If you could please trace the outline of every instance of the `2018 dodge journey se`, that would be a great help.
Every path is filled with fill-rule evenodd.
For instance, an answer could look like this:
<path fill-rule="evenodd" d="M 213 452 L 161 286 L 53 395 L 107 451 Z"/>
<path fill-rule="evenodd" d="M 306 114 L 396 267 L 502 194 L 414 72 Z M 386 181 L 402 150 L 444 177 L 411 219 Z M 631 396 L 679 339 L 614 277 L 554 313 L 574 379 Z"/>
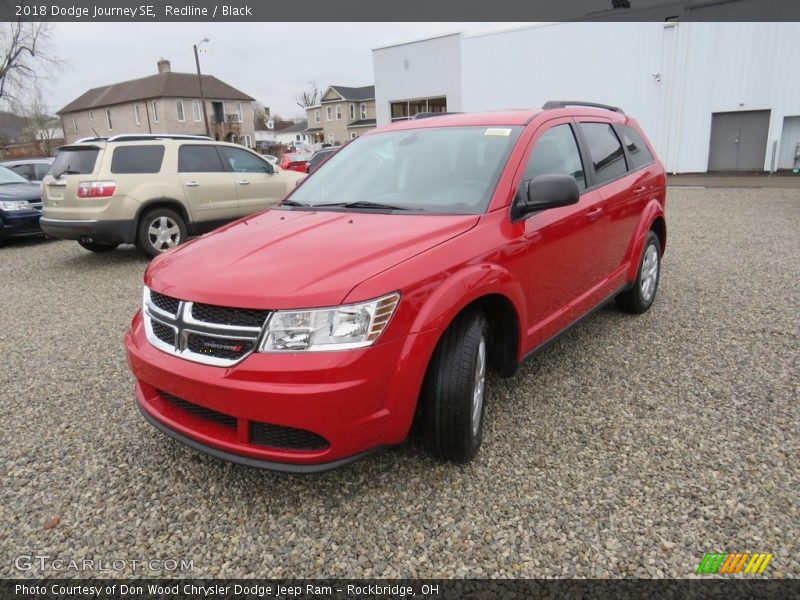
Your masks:
<path fill-rule="evenodd" d="M 626 312 L 644 313 L 655 300 L 665 242 L 665 172 L 637 123 L 617 108 L 574 102 L 549 102 L 543 109 L 452 115 L 401 122 L 367 133 L 340 150 L 275 208 L 240 220 L 155 258 L 144 275 L 143 308 L 135 315 L 125 341 L 138 406 L 149 423 L 186 444 L 225 459 L 282 471 L 320 471 L 343 465 L 375 449 L 403 441 L 416 421 L 429 451 L 442 460 L 465 462 L 474 458 L 482 441 L 488 369 L 510 377 L 521 363 L 587 314 L 612 299 Z"/>

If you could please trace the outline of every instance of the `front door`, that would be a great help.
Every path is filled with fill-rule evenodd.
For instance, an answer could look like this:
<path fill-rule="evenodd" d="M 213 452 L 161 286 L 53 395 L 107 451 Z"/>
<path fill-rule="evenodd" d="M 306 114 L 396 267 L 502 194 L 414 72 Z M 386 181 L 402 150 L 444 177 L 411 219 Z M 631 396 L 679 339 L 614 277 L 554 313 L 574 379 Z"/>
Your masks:
<path fill-rule="evenodd" d="M 601 278 L 598 272 L 597 253 L 603 242 L 600 206 L 603 200 L 596 190 L 586 190 L 587 180 L 573 129 L 569 119 L 561 119 L 546 123 L 542 132 L 534 138 L 523 176 L 521 186 L 527 181 L 544 174 L 567 174 L 575 178 L 581 191 L 579 202 L 575 205 L 545 210 L 528 216 L 524 221 L 525 255 L 528 292 L 527 297 L 536 299 L 528 305 L 528 347 L 538 346 L 576 319 L 587 309 L 592 288 Z"/>
<path fill-rule="evenodd" d="M 237 188 L 239 211 L 239 216 L 245 216 L 265 209 L 278 203 L 286 193 L 286 187 L 283 175 L 275 170 L 267 161 L 249 151 L 243 149 L 221 146 L 221 152 L 230 169 L 234 184 Z"/>

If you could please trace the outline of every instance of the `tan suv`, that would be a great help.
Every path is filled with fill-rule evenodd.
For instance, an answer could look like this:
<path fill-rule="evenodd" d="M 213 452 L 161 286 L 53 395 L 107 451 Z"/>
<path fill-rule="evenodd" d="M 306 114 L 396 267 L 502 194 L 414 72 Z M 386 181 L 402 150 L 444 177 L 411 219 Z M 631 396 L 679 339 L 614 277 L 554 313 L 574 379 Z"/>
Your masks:
<path fill-rule="evenodd" d="M 250 150 L 238 145 L 214 141 L 204 136 L 168 135 L 122 135 L 108 138 L 90 138 L 62 147 L 42 185 L 43 214 L 41 220 L 42 229 L 52 237 L 76 240 L 83 247 L 94 252 L 110 251 L 122 243 L 134 243 L 141 252 L 152 257 L 185 241 L 188 236 L 207 232 L 225 223 L 275 205 L 304 178 L 304 174 L 280 169 Z"/>

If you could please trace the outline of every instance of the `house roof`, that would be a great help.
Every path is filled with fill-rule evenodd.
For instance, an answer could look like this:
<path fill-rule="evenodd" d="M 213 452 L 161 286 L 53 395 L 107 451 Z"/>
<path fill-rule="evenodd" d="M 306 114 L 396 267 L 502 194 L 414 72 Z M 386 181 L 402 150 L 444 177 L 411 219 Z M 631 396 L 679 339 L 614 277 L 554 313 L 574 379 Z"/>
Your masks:
<path fill-rule="evenodd" d="M 307 127 L 307 120 L 302 120 L 289 127 L 280 130 L 276 130 L 276 133 L 294 133 L 303 132 Z"/>
<path fill-rule="evenodd" d="M 334 85 L 330 85 L 328 89 L 332 89 L 337 93 L 345 100 L 359 101 L 368 100 L 373 100 L 375 97 L 375 86 L 373 85 L 360 87 L 350 87 Z M 330 102 L 324 100 L 321 102 Z"/>
<path fill-rule="evenodd" d="M 324 131 L 322 127 L 316 127 L 314 128 L 309 128 L 305 130 L 304 129 L 304 133 L 316 133 Z"/>
<path fill-rule="evenodd" d="M 163 72 L 158 74 L 91 89 L 56 112 L 60 115 L 76 111 L 127 103 L 133 101 L 164 97 L 187 98 L 201 98 L 198 77 L 193 73 Z M 210 75 L 202 75 L 204 96 L 209 99 L 254 101 L 252 97 Z"/>
<path fill-rule="evenodd" d="M 347 126 L 348 128 L 359 127 L 376 126 L 376 119 L 361 119 L 351 123 Z"/>

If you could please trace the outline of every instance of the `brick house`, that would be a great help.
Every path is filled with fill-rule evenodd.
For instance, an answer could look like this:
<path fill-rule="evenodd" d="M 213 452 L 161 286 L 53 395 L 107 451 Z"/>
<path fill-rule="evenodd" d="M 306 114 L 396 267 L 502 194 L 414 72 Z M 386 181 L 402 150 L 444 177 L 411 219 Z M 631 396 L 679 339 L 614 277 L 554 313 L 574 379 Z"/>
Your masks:
<path fill-rule="evenodd" d="M 162 59 L 158 63 L 158 74 L 91 89 L 58 111 L 67 143 L 83 137 L 106 136 L 126 133 L 153 133 L 206 134 L 199 84 L 197 74 L 172 72 L 170 62 Z M 211 136 L 217 139 L 238 143 L 250 147 L 255 146 L 253 98 L 212 76 L 203 74 L 202 79 Z"/>
<path fill-rule="evenodd" d="M 312 143 L 323 143 L 338 145 L 355 138 L 376 126 L 375 97 L 375 86 L 351 87 L 330 85 L 322 95 L 319 106 L 307 108 L 307 115 L 308 127 L 304 133 L 309 136 Z"/>

